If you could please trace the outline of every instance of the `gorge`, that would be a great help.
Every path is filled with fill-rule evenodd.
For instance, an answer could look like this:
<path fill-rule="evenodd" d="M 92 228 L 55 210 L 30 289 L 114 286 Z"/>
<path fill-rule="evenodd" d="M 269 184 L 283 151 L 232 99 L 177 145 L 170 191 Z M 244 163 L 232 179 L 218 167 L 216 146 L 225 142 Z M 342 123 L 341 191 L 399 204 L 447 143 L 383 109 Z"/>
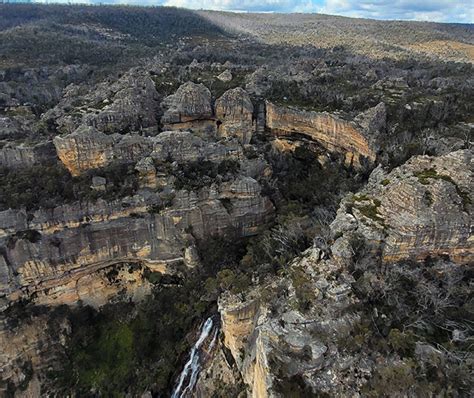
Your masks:
<path fill-rule="evenodd" d="M 474 165 L 472 141 L 474 100 L 472 25 L 376 21 L 317 15 L 238 14 L 160 7 L 0 4 L 0 396 L 19 398 L 48 396 L 69 397 L 367 397 L 468 396 L 472 390 L 473 286 L 474 265 L 473 212 Z M 433 40 L 459 45 L 447 54 L 429 46 Z M 353 44 L 347 36 L 360 38 Z"/>

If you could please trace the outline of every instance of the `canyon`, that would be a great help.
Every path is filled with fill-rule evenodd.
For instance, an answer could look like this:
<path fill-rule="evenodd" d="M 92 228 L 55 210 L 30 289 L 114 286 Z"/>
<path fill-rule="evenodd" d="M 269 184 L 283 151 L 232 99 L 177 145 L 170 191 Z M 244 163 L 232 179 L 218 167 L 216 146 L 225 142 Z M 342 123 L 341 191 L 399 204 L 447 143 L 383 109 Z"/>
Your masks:
<path fill-rule="evenodd" d="M 0 396 L 20 398 L 46 396 L 230 397 L 467 396 L 472 390 L 472 297 L 474 253 L 473 226 L 473 66 L 467 50 L 472 43 L 472 27 L 298 15 L 235 14 L 160 7 L 1 5 L 0 19 Z M 428 46 L 433 41 L 459 43 L 459 52 L 442 55 Z"/>

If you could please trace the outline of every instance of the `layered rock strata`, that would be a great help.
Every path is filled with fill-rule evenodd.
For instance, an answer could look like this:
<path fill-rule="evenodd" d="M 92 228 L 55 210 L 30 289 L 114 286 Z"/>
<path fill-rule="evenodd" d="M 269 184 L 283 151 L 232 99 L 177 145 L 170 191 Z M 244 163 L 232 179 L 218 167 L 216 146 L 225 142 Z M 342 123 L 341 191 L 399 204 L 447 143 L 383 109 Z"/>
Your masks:
<path fill-rule="evenodd" d="M 210 133 L 215 130 L 215 123 L 213 119 L 213 111 L 211 103 L 211 94 L 208 88 L 202 84 L 198 84 L 191 82 L 187 82 L 179 87 L 175 93 L 165 98 L 161 105 L 164 111 L 161 121 L 164 129 L 175 130 L 182 130 L 192 128 L 195 130 L 209 130 Z"/>
<path fill-rule="evenodd" d="M 229 370 L 216 374 L 217 378 L 222 377 L 222 383 L 230 383 L 234 380 L 243 379 L 248 396 L 257 398 L 281 396 L 280 385 L 282 378 L 302 377 L 305 382 L 322 391 L 330 387 L 332 392 L 337 391 L 344 396 L 350 395 L 366 380 L 360 375 L 357 379 L 355 367 L 351 369 L 350 377 L 354 377 L 355 383 L 351 385 L 345 385 L 344 380 L 348 377 L 346 369 L 338 369 L 333 363 L 355 360 L 338 351 L 330 340 L 343 339 L 350 334 L 352 329 L 359 319 L 357 314 L 344 310 L 357 303 L 357 299 L 351 290 L 352 277 L 329 260 L 320 261 L 320 252 L 316 249 L 310 249 L 288 266 L 288 276 L 275 278 L 271 281 L 246 293 L 245 296 L 227 295 L 222 297 L 219 302 L 219 310 L 221 315 L 223 336 L 221 350 L 230 352 L 233 359 L 230 367 L 233 376 L 229 377 Z M 311 292 L 311 298 L 317 301 L 317 306 L 305 313 L 299 311 L 299 302 L 300 288 Z M 203 377 L 199 381 L 198 388 L 205 389 L 207 381 Z"/>
<path fill-rule="evenodd" d="M 406 364 L 392 353 L 382 356 L 370 355 L 371 349 L 367 347 L 362 351 L 353 348 L 359 338 L 366 338 L 367 332 L 359 328 L 367 316 L 360 301 L 360 290 L 365 283 L 376 291 L 385 282 L 377 279 L 373 271 L 356 281 L 354 277 L 354 266 L 361 254 L 358 250 L 364 247 L 368 249 L 362 256 L 374 267 L 380 267 L 382 274 L 397 266 L 394 262 L 405 260 L 425 260 L 430 257 L 438 273 L 447 278 L 450 272 L 474 262 L 472 231 L 472 190 L 473 154 L 471 150 L 462 150 L 438 157 L 418 156 L 388 173 L 379 168 L 375 169 L 366 188 L 343 201 L 331 228 L 335 240 L 327 251 L 314 246 L 307 250 L 287 265 L 281 275 L 260 283 L 242 294 L 224 294 L 219 300 L 222 340 L 216 358 L 206 368 L 202 375 L 213 374 L 212 387 L 203 375 L 199 380 L 198 391 L 207 391 L 217 384 L 231 385 L 242 379 L 248 397 L 279 397 L 289 393 L 289 389 L 302 388 L 296 396 L 308 396 L 315 392 L 332 396 L 358 396 L 379 370 Z M 377 305 L 370 320 L 388 318 L 376 310 L 385 311 Z M 409 272 L 413 264 L 408 263 L 398 269 Z M 417 355 L 424 348 L 417 342 Z"/>
<path fill-rule="evenodd" d="M 198 136 L 186 131 L 169 131 L 161 133 L 155 137 L 144 137 L 137 134 L 118 135 L 120 134 L 108 135 L 104 134 L 92 127 L 81 127 L 69 135 L 55 137 L 54 143 L 58 157 L 74 177 L 86 171 L 104 167 L 114 162 L 135 162 L 149 156 L 159 162 L 174 161 L 180 163 L 200 160 L 221 161 L 227 158 L 243 159 L 242 148 L 237 142 L 232 141 L 224 143 L 206 141 Z"/>
<path fill-rule="evenodd" d="M 76 303 L 81 296 L 79 282 L 102 270 L 120 263 L 141 263 L 153 271 L 171 273 L 178 272 L 180 263 L 186 265 L 185 251 L 194 245 L 194 238 L 202 238 L 219 234 L 245 236 L 253 235 L 270 220 L 273 210 L 271 202 L 260 194 L 261 189 L 257 181 L 249 177 L 241 176 L 233 181 L 203 189 L 197 192 L 175 191 L 171 206 L 156 213 L 153 209 L 163 207 L 159 195 L 146 193 L 111 202 L 100 200 L 93 204 L 79 203 L 57 207 L 50 210 L 39 210 L 29 216 L 23 211 L 6 210 L 1 215 L 0 241 L 2 248 L 0 259 L 0 292 L 13 300 L 23 297 L 34 297 L 36 302 L 46 304 Z M 229 203 L 226 209 L 224 201 Z"/>
<path fill-rule="evenodd" d="M 342 153 L 346 158 L 346 164 L 360 166 L 363 158 L 372 163 L 376 160 L 376 148 L 375 144 L 377 137 L 385 123 L 385 109 L 383 105 L 379 105 L 376 110 L 360 116 L 361 125 L 355 122 L 344 120 L 337 116 L 327 113 L 321 113 L 276 105 L 266 101 L 266 126 L 276 137 L 289 137 L 301 135 L 315 141 L 330 152 Z"/>
<path fill-rule="evenodd" d="M 74 133 L 64 136 L 58 136 L 54 138 L 54 143 L 58 157 L 73 176 L 77 176 L 88 170 L 104 167 L 115 161 L 132 162 L 150 154 L 153 149 L 153 142 L 149 138 L 136 135 L 121 135 L 117 134 L 111 135 L 107 135 L 99 131 L 95 128 L 82 126 L 77 129 Z"/>
<path fill-rule="evenodd" d="M 381 250 L 383 262 L 392 262 L 408 259 L 423 260 L 429 257 L 447 256 L 455 263 L 468 263 L 474 261 L 474 240 L 472 236 L 473 220 L 473 180 L 474 164 L 472 150 L 461 150 L 438 157 L 416 156 L 403 165 L 387 173 L 380 168 L 375 169 L 366 188 L 360 192 L 347 198 L 342 202 L 331 228 L 334 236 L 338 238 L 333 247 L 333 254 L 342 261 L 351 257 L 350 240 L 359 235 L 364 236 L 372 245 L 374 250 Z"/>
<path fill-rule="evenodd" d="M 8 144 L 0 149 L 0 167 L 4 167 L 14 169 L 32 166 L 36 164 L 54 161 L 56 158 L 56 154 L 55 149 L 51 141 L 46 141 L 32 146 L 20 145 L 14 145 Z"/>

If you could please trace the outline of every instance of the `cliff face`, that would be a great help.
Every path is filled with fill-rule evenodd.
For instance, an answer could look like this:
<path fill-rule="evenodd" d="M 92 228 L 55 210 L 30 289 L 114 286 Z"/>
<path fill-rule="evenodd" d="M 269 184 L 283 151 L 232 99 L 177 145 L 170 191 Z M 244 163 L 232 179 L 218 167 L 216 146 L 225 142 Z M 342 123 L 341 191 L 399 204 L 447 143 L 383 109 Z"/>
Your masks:
<path fill-rule="evenodd" d="M 54 138 L 54 143 L 58 157 L 73 176 L 79 175 L 83 172 L 92 169 L 104 167 L 114 161 L 131 162 L 136 161 L 151 153 L 153 146 L 153 141 L 149 138 L 136 135 L 118 135 L 120 134 L 108 135 L 102 133 L 93 127 L 88 127 L 80 126 L 74 133 L 64 136 L 58 136 Z"/>
<path fill-rule="evenodd" d="M 177 191 L 170 207 L 164 209 L 158 214 L 154 214 L 151 209 L 159 203 L 159 195 L 139 195 L 112 202 L 99 201 L 90 205 L 78 204 L 67 205 L 48 210 L 40 210 L 28 218 L 26 212 L 9 210 L 2 213 L 1 240 L 2 245 L 0 290 L 12 299 L 34 296 L 37 303 L 59 304 L 64 303 L 73 304 L 77 302 L 82 283 L 93 275 L 99 279 L 96 283 L 101 284 L 99 271 L 112 267 L 118 263 L 142 263 L 152 271 L 177 273 L 179 264 L 190 266 L 185 256 L 186 249 L 193 246 L 194 239 L 221 234 L 253 235 L 270 220 L 273 209 L 271 202 L 260 195 L 260 185 L 250 177 L 239 177 L 234 181 L 197 192 Z M 228 210 L 223 203 L 224 198 L 230 203 Z M 105 301 L 108 296 L 103 288 L 101 292 Z M 191 228 L 194 236 L 186 233 Z"/>
<path fill-rule="evenodd" d="M 86 171 L 104 167 L 115 162 L 136 162 L 149 157 L 159 162 L 174 161 L 181 163 L 203 160 L 217 162 L 227 159 L 241 159 L 245 162 L 242 152 L 242 147 L 235 141 L 231 141 L 224 144 L 206 140 L 189 132 L 179 131 L 162 132 L 157 137 L 144 137 L 137 134 L 118 135 L 120 134 L 108 135 L 104 134 L 92 127 L 80 127 L 73 133 L 68 135 L 55 137 L 54 142 L 57 155 L 61 161 L 74 177 Z"/>
<path fill-rule="evenodd" d="M 8 381 L 10 385 L 23 386 L 15 391 L 15 396 L 23 398 L 44 396 L 45 392 L 41 387 L 41 382 L 37 373 L 58 370 L 58 360 L 56 352 L 64 347 L 67 335 L 70 331 L 70 326 L 68 322 L 62 322 L 54 326 L 48 316 L 39 315 L 31 319 L 24 319 L 18 324 L 14 326 L 7 326 L 4 320 L 0 318 L 0 344 L 2 348 L 0 352 L 0 365 L 2 369 L 1 382 Z M 6 395 L 7 385 L 2 383 L 0 391 Z"/>
<path fill-rule="evenodd" d="M 383 105 L 378 106 L 380 110 L 370 115 L 364 115 L 360 118 L 364 127 L 355 122 L 349 122 L 331 114 L 300 110 L 276 105 L 266 101 L 266 126 L 276 137 L 291 137 L 300 134 L 316 142 L 331 152 L 342 153 L 346 158 L 346 163 L 359 166 L 362 158 L 366 158 L 369 162 L 374 162 L 376 158 L 375 136 L 384 125 L 385 121 L 385 114 Z"/>
<path fill-rule="evenodd" d="M 151 138 L 134 135 L 106 135 L 91 127 L 84 127 L 73 133 L 53 140 L 59 159 L 74 176 L 118 162 L 134 162 L 139 188 L 133 195 L 115 199 L 78 202 L 34 211 L 8 209 L 0 212 L 0 304 L 2 309 L 10 309 L 24 302 L 37 306 L 89 305 L 97 308 L 115 301 L 140 300 L 151 292 L 152 284 L 147 280 L 150 272 L 179 275 L 201 263 L 196 248 L 196 240 L 214 236 L 243 237 L 257 234 L 272 220 L 274 211 L 273 203 L 264 195 L 258 180 L 269 175 L 269 166 L 262 157 L 246 158 L 240 143 L 235 139 L 220 141 L 206 140 L 190 132 L 168 131 Z M 0 345 L 10 340 L 17 341 L 17 346 L 11 346 L 0 355 L 0 368 L 4 370 L 1 378 L 19 386 L 33 369 L 34 379 L 25 382 L 32 396 L 38 396 L 44 371 L 55 367 L 42 358 L 53 358 L 63 347 L 55 346 L 61 338 L 47 336 L 47 329 L 30 322 L 22 322 L 15 326 L 5 323 L 0 326 Z M 185 171 L 200 161 L 212 171 L 227 162 L 235 166 L 234 170 L 195 177 L 188 182 Z M 90 183 L 103 190 L 109 182 L 97 171 Z M 195 185 L 197 177 L 205 179 L 206 183 Z M 184 182 L 178 183 L 180 175 Z"/>
<path fill-rule="evenodd" d="M 241 88 L 235 88 L 224 93 L 220 98 L 216 100 L 215 109 L 216 118 L 218 119 L 218 135 L 222 137 L 236 137 L 243 144 L 249 144 L 255 128 L 253 121 L 253 112 L 254 108 L 250 98 L 246 91 Z"/>
<path fill-rule="evenodd" d="M 50 162 L 56 158 L 56 154 L 51 141 L 46 142 L 31 146 L 19 145 L 7 145 L 0 149 L 0 166 L 10 168 L 16 168 L 32 166 L 39 163 L 46 162 Z"/>
<path fill-rule="evenodd" d="M 257 180 L 268 175 L 268 165 L 261 157 L 245 158 L 241 145 L 234 139 L 219 142 L 202 138 L 190 132 L 168 131 L 153 137 L 144 137 L 136 134 L 118 135 L 107 135 L 92 127 L 80 127 L 73 134 L 55 137 L 54 143 L 58 157 L 73 176 L 117 162 L 133 162 L 138 175 L 139 191 L 133 196 L 110 201 L 80 202 L 56 207 L 52 209 L 41 209 L 29 214 L 23 210 L 5 210 L 0 217 L 0 242 L 2 249 L 0 256 L 0 291 L 12 300 L 22 297 L 33 297 L 37 303 L 58 304 L 64 303 L 73 304 L 80 299 L 99 305 L 106 302 L 110 295 L 103 283 L 103 270 L 113 268 L 115 264 L 138 263 L 153 271 L 173 273 L 179 271 L 179 264 L 195 266 L 195 256 L 185 255 L 194 251 L 194 240 L 216 235 L 250 236 L 256 234 L 271 220 L 274 205 L 261 194 L 261 187 Z M 182 174 L 179 168 L 196 161 L 207 161 L 212 168 L 225 161 L 235 162 L 239 169 L 232 175 L 217 175 L 212 182 L 201 188 L 175 186 L 176 175 Z M 85 280 L 92 286 L 102 286 L 102 298 L 92 297 L 88 300 Z M 96 176 L 91 182 L 95 189 L 105 189 L 109 181 Z M 192 106 L 193 112 L 202 114 L 203 109 Z M 141 273 L 136 279 L 139 288 Z M 195 88 L 204 88 L 191 84 Z"/>
<path fill-rule="evenodd" d="M 204 85 L 188 82 L 179 87 L 175 93 L 165 98 L 161 105 L 164 111 L 161 122 L 165 129 L 176 130 L 191 130 L 205 138 L 215 137 L 222 138 L 236 138 L 242 144 L 249 144 L 256 125 L 253 120 L 253 105 L 249 95 L 245 90 L 239 87 L 226 91 L 220 98 L 216 99 L 214 107 L 211 102 L 211 93 Z"/>
<path fill-rule="evenodd" d="M 350 334 L 351 328 L 357 323 L 358 315 L 343 311 L 358 302 L 350 287 L 352 279 L 349 274 L 330 261 L 320 261 L 320 252 L 310 248 L 292 263 L 288 265 L 287 276 L 274 278 L 246 293 L 245 298 L 234 296 L 226 296 L 220 300 L 219 307 L 222 323 L 223 344 L 232 354 L 235 364 L 233 368 L 245 383 L 248 395 L 256 398 L 285 396 L 281 383 L 283 379 L 302 375 L 304 380 L 323 386 L 338 383 L 337 388 L 340 393 L 349 395 L 356 390 L 357 384 L 352 385 L 337 373 L 342 372 L 333 366 L 334 361 L 345 361 L 331 343 L 331 339 L 343 339 Z M 301 290 L 305 290 L 317 304 L 309 312 L 300 310 L 300 300 Z"/>
<path fill-rule="evenodd" d="M 382 257 L 385 262 L 393 262 L 406 259 L 423 260 L 429 257 L 447 256 L 453 261 L 459 263 L 468 263 L 474 261 L 474 243 L 471 236 L 472 224 L 472 197 L 473 159 L 471 150 L 461 150 L 438 157 L 419 156 L 411 159 L 404 165 L 387 174 L 379 168 L 373 172 L 366 189 L 343 201 L 332 226 L 333 236 L 342 236 L 335 241 L 334 253 L 341 258 L 350 257 L 348 249 L 350 239 L 359 234 L 364 236 L 382 251 Z"/>
<path fill-rule="evenodd" d="M 254 397 L 280 397 L 293 393 L 299 396 L 326 394 L 332 396 L 355 396 L 379 388 L 393 388 L 371 382 L 393 368 L 412 373 L 412 360 L 423 368 L 436 356 L 436 361 L 448 361 L 449 355 L 437 350 L 425 341 L 413 342 L 414 358 L 407 360 L 406 351 L 400 356 L 393 349 L 376 348 L 370 336 L 380 336 L 382 346 L 388 342 L 393 348 L 399 332 L 401 318 L 412 316 L 427 325 L 428 335 L 439 322 L 446 322 L 446 318 L 432 319 L 437 312 L 450 312 L 453 304 L 447 298 L 444 304 L 438 303 L 435 297 L 449 297 L 445 285 L 448 280 L 453 281 L 448 289 L 470 289 L 459 278 L 473 261 L 472 220 L 472 181 L 473 163 L 472 150 L 462 150 L 438 157 L 418 156 L 387 174 L 379 167 L 372 174 L 366 189 L 343 201 L 331 228 L 335 240 L 328 249 L 310 248 L 287 265 L 282 272 L 241 295 L 224 295 L 219 301 L 223 337 L 221 350 L 229 352 L 233 358 L 229 368 L 234 378 L 214 374 L 225 385 L 241 378 L 245 384 L 247 395 Z M 421 315 L 415 311 L 417 305 L 434 307 L 435 314 Z M 446 323 L 447 330 L 456 337 L 458 325 Z M 429 263 L 395 263 L 404 260 L 425 260 L 429 258 Z M 424 326 L 413 326 L 408 319 L 407 330 L 412 327 L 425 334 Z M 416 285 L 413 292 L 407 292 L 407 281 Z M 378 300 L 375 305 L 365 301 L 369 298 Z M 198 382 L 205 387 L 207 382 L 203 378 Z M 410 390 L 410 385 L 395 388 Z M 448 341 L 457 339 L 449 334 Z"/>

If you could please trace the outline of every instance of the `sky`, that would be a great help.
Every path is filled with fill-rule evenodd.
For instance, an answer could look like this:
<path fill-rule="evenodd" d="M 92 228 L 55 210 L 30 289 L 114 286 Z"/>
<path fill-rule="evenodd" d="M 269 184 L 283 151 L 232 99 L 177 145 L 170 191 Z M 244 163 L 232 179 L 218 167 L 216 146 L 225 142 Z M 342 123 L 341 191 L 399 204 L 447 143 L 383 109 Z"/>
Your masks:
<path fill-rule="evenodd" d="M 381 19 L 389 19 L 468 23 L 474 23 L 474 0 L 33 0 L 39 2 L 88 3 L 150 5 L 160 5 L 173 6 L 194 9 L 202 9 L 247 12 L 312 12 L 353 17 Z"/>

